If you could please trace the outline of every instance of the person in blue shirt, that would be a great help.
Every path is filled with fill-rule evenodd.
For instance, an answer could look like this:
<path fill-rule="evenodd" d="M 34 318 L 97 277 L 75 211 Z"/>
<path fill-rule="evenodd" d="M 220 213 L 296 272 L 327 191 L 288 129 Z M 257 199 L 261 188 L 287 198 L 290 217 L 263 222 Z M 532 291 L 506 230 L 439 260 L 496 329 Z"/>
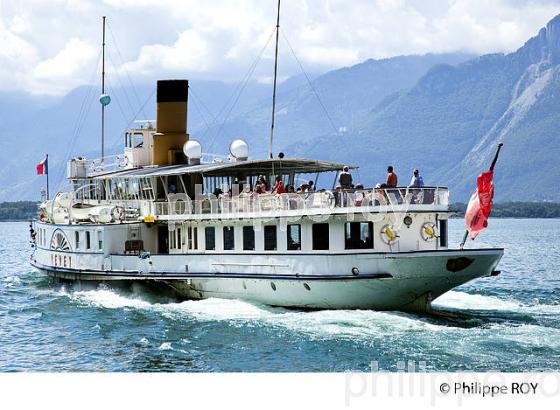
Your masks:
<path fill-rule="evenodd" d="M 422 176 L 420 176 L 419 171 L 418 169 L 415 169 L 413 173 L 413 174 L 409 187 L 424 187 L 424 182 Z"/>

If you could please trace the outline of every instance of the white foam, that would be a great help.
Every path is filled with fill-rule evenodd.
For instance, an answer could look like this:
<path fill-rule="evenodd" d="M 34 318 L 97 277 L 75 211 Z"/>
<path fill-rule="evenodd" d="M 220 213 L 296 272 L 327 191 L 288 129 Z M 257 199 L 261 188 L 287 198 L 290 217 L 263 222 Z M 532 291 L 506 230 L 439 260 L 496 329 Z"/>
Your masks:
<path fill-rule="evenodd" d="M 20 284 L 21 284 L 21 279 L 17 276 L 9 276 L 4 278 L 4 282 L 5 282 L 7 288 L 9 288 L 17 286 Z"/>
<path fill-rule="evenodd" d="M 108 289 L 97 289 L 99 290 L 81 291 L 72 292 L 66 294 L 73 300 L 80 302 L 84 302 L 92 306 L 108 308 L 112 309 L 129 307 L 138 308 L 149 308 L 152 306 L 149 302 L 136 298 L 131 298 L 120 295 Z"/>
<path fill-rule="evenodd" d="M 160 345 L 159 350 L 173 350 L 173 348 L 170 342 L 165 342 Z"/>
<path fill-rule="evenodd" d="M 491 296 L 487 296 L 476 294 L 472 294 L 456 291 L 449 291 L 438 298 L 433 302 L 433 306 L 460 309 L 485 310 L 519 310 L 522 305 L 518 302 L 498 298 Z"/>
<path fill-rule="evenodd" d="M 551 305 L 541 304 L 527 305 L 515 300 L 509 299 L 504 299 L 492 296 L 487 296 L 476 294 L 472 294 L 456 291 L 449 291 L 435 300 L 432 304 L 436 307 L 477 310 L 500 311 L 510 311 L 522 313 L 539 314 L 551 314 L 560 313 L 560 305 Z"/>

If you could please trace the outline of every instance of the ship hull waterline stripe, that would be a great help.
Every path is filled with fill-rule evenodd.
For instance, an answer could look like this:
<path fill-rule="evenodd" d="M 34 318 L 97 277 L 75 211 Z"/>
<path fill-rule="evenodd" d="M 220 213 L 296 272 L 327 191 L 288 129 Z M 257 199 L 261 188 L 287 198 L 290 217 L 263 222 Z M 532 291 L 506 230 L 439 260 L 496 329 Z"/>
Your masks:
<path fill-rule="evenodd" d="M 34 267 L 38 269 L 50 272 L 57 272 L 78 275 L 89 275 L 102 276 L 108 279 L 114 277 L 137 280 L 182 280 L 194 278 L 213 278 L 252 279 L 281 280 L 327 280 L 386 279 L 393 278 L 393 274 L 385 273 L 350 275 L 282 275 L 258 274 L 216 273 L 193 273 L 159 272 L 152 272 L 145 274 L 135 271 L 120 271 L 116 270 L 108 271 L 88 269 L 77 269 L 53 267 L 40 264 L 35 262 L 30 262 Z"/>

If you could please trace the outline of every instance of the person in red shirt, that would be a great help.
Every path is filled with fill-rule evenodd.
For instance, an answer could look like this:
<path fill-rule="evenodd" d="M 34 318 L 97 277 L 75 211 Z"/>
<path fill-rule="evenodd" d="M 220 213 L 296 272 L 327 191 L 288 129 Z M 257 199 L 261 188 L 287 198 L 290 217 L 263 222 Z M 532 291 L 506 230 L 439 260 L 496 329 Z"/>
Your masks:
<path fill-rule="evenodd" d="M 391 188 L 397 187 L 398 183 L 398 178 L 396 174 L 394 173 L 393 166 L 388 166 L 387 171 L 386 187 Z"/>
<path fill-rule="evenodd" d="M 273 189 L 271 193 L 281 194 L 286 193 L 286 190 L 283 182 L 281 177 L 277 175 L 276 180 L 276 184 Z"/>

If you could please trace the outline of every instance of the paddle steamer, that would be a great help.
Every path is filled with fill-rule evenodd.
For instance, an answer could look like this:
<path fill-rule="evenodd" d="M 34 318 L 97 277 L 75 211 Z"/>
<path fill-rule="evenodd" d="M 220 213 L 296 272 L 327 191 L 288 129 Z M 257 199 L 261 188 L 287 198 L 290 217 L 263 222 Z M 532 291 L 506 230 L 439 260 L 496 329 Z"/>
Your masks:
<path fill-rule="evenodd" d="M 431 301 L 451 289 L 477 278 L 494 275 L 504 249 L 452 249 L 448 242 L 449 193 L 446 187 L 343 189 L 335 185 L 345 164 L 309 159 L 290 158 L 280 155 L 263 159 L 251 159 L 247 144 L 241 140 L 233 141 L 226 159 L 201 154 L 203 143 L 190 138 L 187 132 L 188 80 L 164 80 L 157 83 L 156 122 L 146 122 L 124 133 L 124 154 L 98 160 L 70 159 L 66 177 L 73 188 L 41 203 L 39 217 L 33 224 L 34 251 L 30 259 L 33 266 L 52 277 L 75 282 L 142 282 L 170 288 L 180 296 L 188 299 L 231 298 L 278 306 L 323 309 L 365 309 L 429 311 Z M 270 193 L 270 188 L 278 177 L 287 185 L 296 186 L 311 178 L 323 181 L 329 173 L 335 183 L 305 192 Z M 268 185 L 267 193 L 255 193 L 256 185 L 262 176 Z M 102 104 L 107 103 L 107 96 L 102 95 Z"/>

